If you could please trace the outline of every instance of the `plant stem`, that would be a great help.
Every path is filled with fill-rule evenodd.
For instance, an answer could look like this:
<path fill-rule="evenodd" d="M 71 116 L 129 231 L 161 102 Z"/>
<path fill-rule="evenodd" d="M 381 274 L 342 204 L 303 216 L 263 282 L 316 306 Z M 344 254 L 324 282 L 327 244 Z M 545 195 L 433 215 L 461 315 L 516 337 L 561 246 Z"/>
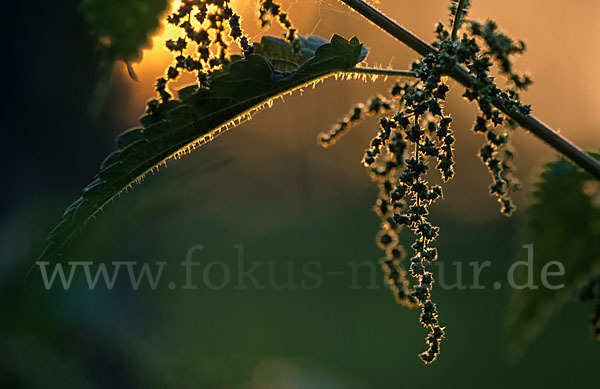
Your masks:
<path fill-rule="evenodd" d="M 532 133 L 596 178 L 600 180 L 600 163 L 573 143 L 559 134 L 532 115 L 525 116 L 509 110 L 496 98 L 493 102 L 496 107 L 516 121 L 520 126 Z M 358 13 L 418 53 L 423 56 L 438 52 L 435 48 L 369 4 L 362 0 L 340 0 Z M 474 80 L 465 68 L 457 64 L 450 76 L 466 87 L 470 86 Z"/>
<path fill-rule="evenodd" d="M 458 4 L 456 13 L 455 18 L 453 23 L 452 34 L 452 41 L 456 40 L 457 36 L 458 30 L 460 27 L 463 11 L 467 3 L 467 0 L 460 0 L 459 4 Z"/>
<path fill-rule="evenodd" d="M 412 71 L 405 70 L 383 69 L 367 67 L 356 67 L 344 72 L 347 73 L 354 73 L 372 75 L 379 76 L 402 77 L 409 77 L 414 78 L 416 77 L 416 73 Z"/>

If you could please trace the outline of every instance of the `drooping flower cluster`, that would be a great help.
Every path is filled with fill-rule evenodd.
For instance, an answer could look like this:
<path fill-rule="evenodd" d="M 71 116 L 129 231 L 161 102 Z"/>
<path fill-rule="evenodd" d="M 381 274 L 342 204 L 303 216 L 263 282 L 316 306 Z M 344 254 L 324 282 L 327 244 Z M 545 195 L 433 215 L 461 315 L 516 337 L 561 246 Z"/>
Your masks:
<path fill-rule="evenodd" d="M 522 54 L 526 51 L 526 46 L 525 42 L 521 40 L 516 43 L 509 37 L 499 31 L 497 24 L 493 21 L 488 21 L 483 25 L 474 21 L 470 23 L 470 30 L 472 35 L 481 39 L 488 48 L 483 54 L 494 58 L 499 65 L 501 71 L 514 86 L 515 90 L 523 90 L 530 86 L 533 82 L 529 76 L 525 74 L 522 75 L 514 72 L 513 69 L 512 56 Z"/>
<path fill-rule="evenodd" d="M 469 1 L 453 1 L 451 8 L 452 23 L 460 23 L 451 33 L 440 23 L 437 28 L 436 53 L 429 54 L 412 65 L 412 70 L 418 79 L 414 82 L 396 83 L 387 98 L 378 96 L 365 105 L 361 104 L 355 107 L 350 115 L 341 121 L 330 131 L 319 136 L 319 143 L 325 147 L 332 145 L 368 114 L 383 114 L 391 109 L 398 110 L 393 116 L 380 118 L 379 131 L 372 140 L 362 161 L 379 187 L 379 193 L 374 209 L 381 221 L 381 227 L 377 237 L 377 245 L 387 253 L 380 262 L 384 271 L 386 284 L 394 294 L 397 302 L 406 306 L 420 308 L 420 323 L 430 331 L 425 340 L 429 348 L 419 356 L 426 363 L 432 363 L 438 356 L 445 329 L 439 322 L 437 306 L 431 299 L 434 276 L 428 266 L 437 259 L 438 253 L 433 244 L 440 230 L 428 221 L 429 206 L 442 197 L 442 186 L 427 182 L 435 175 L 430 171 L 434 163 L 444 183 L 454 177 L 454 137 L 451 127 L 452 118 L 444 114 L 444 104 L 449 88 L 445 81 L 447 75 L 454 75 L 461 65 L 465 67 L 472 81 L 463 96 L 477 103 L 480 113 L 475 122 L 474 131 L 486 135 L 486 144 L 480 149 L 480 157 L 491 173 L 494 181 L 490 188 L 491 194 L 498 196 L 504 214 L 509 214 L 515 209 L 508 194 L 519 186 L 512 174 L 514 152 L 509 142 L 509 133 L 499 130 L 502 124 L 513 124 L 504 113 L 494 106 L 500 105 L 507 111 L 526 115 L 530 113 L 530 107 L 520 103 L 517 91 L 527 87 L 532 81 L 526 76 L 521 76 L 513 72 L 510 56 L 524 51 L 524 43 L 516 44 L 498 31 L 494 24 L 488 24 L 478 30 L 475 23 L 470 22 L 472 38 L 465 34 L 460 39 L 456 38 L 468 9 Z M 411 246 L 413 254 L 405 265 L 405 250 L 399 243 L 399 234 L 403 228 L 410 229 L 417 238 Z M 496 86 L 494 78 L 490 75 L 492 60 L 496 61 L 512 88 L 503 90 Z M 483 53 L 475 39 L 482 41 L 488 48 Z"/>
<path fill-rule="evenodd" d="M 169 23 L 182 29 L 182 34 L 177 40 L 168 40 L 165 45 L 174 55 L 174 62 L 167 70 L 165 76 L 157 79 L 156 90 L 159 98 L 148 102 L 148 113 L 158 112 L 161 104 L 173 99 L 168 87 L 170 82 L 178 79 L 182 73 L 187 72 L 194 74 L 197 78 L 199 86 L 209 87 L 210 81 L 210 75 L 228 65 L 231 60 L 230 45 L 232 41 L 236 42 L 244 56 L 248 56 L 254 53 L 254 48 L 249 39 L 244 33 L 241 26 L 241 17 L 234 9 L 230 0 L 182 0 L 180 7 L 166 18 Z M 269 27 L 271 18 L 276 18 L 286 31 L 286 38 L 291 42 L 296 42 L 296 32 L 287 14 L 282 10 L 279 4 L 271 0 L 259 0 L 260 12 L 258 18 L 262 27 Z"/>
<path fill-rule="evenodd" d="M 429 184 L 427 180 L 429 165 L 433 162 L 439 171 L 444 182 L 454 177 L 453 145 L 455 140 L 450 126 L 452 119 L 442 112 L 449 87 L 441 80 L 454 63 L 432 54 L 413 64 L 413 70 L 419 80 L 413 83 L 395 84 L 388 99 L 378 96 L 365 105 L 358 105 L 350 116 L 344 119 L 328 133 L 320 135 L 319 142 L 325 146 L 331 145 L 353 125 L 358 124 L 366 114 L 384 113 L 394 107 L 398 110 L 392 117 L 382 117 L 379 123 L 380 129 L 366 151 L 362 162 L 380 188 L 375 210 L 381 221 L 381 227 L 377 237 L 377 244 L 387 254 L 380 262 L 385 274 L 385 283 L 393 292 L 398 303 L 411 307 L 418 305 L 421 309 L 420 321 L 429 331 L 426 341 L 430 348 L 420 356 L 427 363 L 433 362 L 439 353 L 441 341 L 444 335 L 444 328 L 439 324 L 436 304 L 431 299 L 431 292 L 434 281 L 433 273 L 426 268 L 437 259 L 437 251 L 432 245 L 440 230 L 428 221 L 428 207 L 442 196 L 442 186 Z M 413 231 L 417 239 L 412 246 L 414 253 L 407 267 L 403 263 L 406 251 L 399 243 L 399 234 L 404 227 Z M 414 283 L 408 282 L 407 273 L 411 274 Z"/>
<path fill-rule="evenodd" d="M 395 105 L 394 101 L 383 96 L 377 96 L 367 101 L 366 105 L 361 103 L 356 105 L 348 116 L 339 121 L 329 132 L 320 134 L 318 138 L 318 141 L 321 146 L 326 148 L 335 144 L 339 138 L 340 138 L 353 127 L 359 124 L 367 117 L 377 115 L 384 114 L 391 110 Z"/>
<path fill-rule="evenodd" d="M 157 80 L 156 88 L 162 102 L 169 101 L 172 97 L 168 89 L 168 82 L 177 79 L 183 71 L 193 73 L 197 76 L 200 85 L 207 84 L 209 73 L 229 63 L 229 47 L 228 38 L 236 41 L 245 55 L 253 54 L 253 48 L 240 26 L 240 17 L 234 10 L 228 0 L 183 0 L 181 6 L 167 18 L 169 23 L 179 27 L 182 31 L 182 36 L 175 40 L 168 40 L 165 45 L 175 56 L 175 63 L 168 68 L 166 77 L 162 77 Z M 187 50 L 194 45 L 196 50 Z"/>
<path fill-rule="evenodd" d="M 270 25 L 272 19 L 276 19 L 286 32 L 285 35 L 287 42 L 294 43 L 297 31 L 293 26 L 291 21 L 287 13 L 281 9 L 281 5 L 271 0 L 260 0 L 260 12 L 259 19 L 261 23 L 261 27 L 265 28 Z"/>
<path fill-rule="evenodd" d="M 437 28 L 438 41 L 434 44 L 440 51 L 440 55 L 448 54 L 454 58 L 458 64 L 465 66 L 474 80 L 462 96 L 471 101 L 476 101 L 480 111 L 473 128 L 474 132 L 485 135 L 486 141 L 479 153 L 480 158 L 492 175 L 493 182 L 490 186 L 490 193 L 498 197 L 502 213 L 510 216 L 516 208 L 509 196 L 510 192 L 519 188 L 519 184 L 513 175 L 514 150 L 510 144 L 510 133 L 501 129 L 500 125 L 507 123 L 511 128 L 514 123 L 494 105 L 502 105 L 507 111 L 527 115 L 531 112 L 530 106 L 524 105 L 519 102 L 519 96 L 516 90 L 526 88 L 532 81 L 526 76 L 520 76 L 512 72 L 509 56 L 520 51 L 524 45 L 517 46 L 502 34 L 495 32 L 496 27 L 492 24 L 487 24 L 495 27 L 486 28 L 484 41 L 491 45 L 486 52 L 482 52 L 475 38 L 469 38 L 465 33 L 459 43 L 449 39 L 449 34 L 441 23 Z M 514 89 L 502 90 L 495 84 L 495 80 L 490 74 L 493 63 L 491 59 L 496 59 L 499 63 L 502 71 L 513 84 Z M 472 28 L 478 24 L 471 23 Z"/>
<path fill-rule="evenodd" d="M 415 84 L 406 83 L 402 86 L 396 86 L 392 92 L 399 95 L 403 105 L 401 110 L 392 118 L 382 120 L 382 129 L 391 129 L 394 142 L 388 143 L 387 152 L 394 163 L 385 162 L 383 166 L 374 166 L 382 154 L 378 139 L 385 145 L 385 137 L 376 136 L 362 162 L 371 168 L 372 175 L 388 180 L 393 179 L 391 190 L 380 194 L 380 198 L 388 199 L 393 213 L 391 219 L 386 219 L 379 234 L 379 245 L 386 250 L 387 256 L 381 261 L 388 284 L 395 295 L 397 301 L 406 305 L 416 305 L 421 308 L 420 321 L 429 331 L 426 341 L 430 348 L 419 356 L 427 363 L 434 361 L 439 353 L 441 341 L 444 335 L 444 328 L 439 324 L 437 307 L 430 297 L 435 277 L 427 267 L 438 258 L 437 249 L 431 245 L 438 235 L 440 229 L 428 222 L 429 206 L 442 197 L 442 187 L 428 182 L 427 177 L 431 162 L 435 163 L 444 182 L 454 177 L 453 145 L 455 140 L 450 126 L 452 119 L 442 113 L 448 87 L 442 80 L 447 64 L 442 63 L 439 57 L 431 54 L 413 65 L 413 69 L 420 81 Z M 390 240 L 385 236 L 395 236 L 403 226 L 413 231 L 416 239 L 412 245 L 413 255 L 410 259 L 408 271 L 415 281 L 410 289 L 401 263 L 402 255 L 396 239 Z M 402 165 L 403 169 L 399 172 L 392 171 Z M 391 243 L 386 247 L 385 242 Z"/>

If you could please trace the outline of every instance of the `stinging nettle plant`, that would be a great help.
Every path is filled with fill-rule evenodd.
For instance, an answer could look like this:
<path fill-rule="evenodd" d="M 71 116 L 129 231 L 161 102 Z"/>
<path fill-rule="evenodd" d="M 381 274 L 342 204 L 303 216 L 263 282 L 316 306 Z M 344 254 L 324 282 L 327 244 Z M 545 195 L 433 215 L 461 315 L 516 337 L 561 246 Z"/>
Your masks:
<path fill-rule="evenodd" d="M 443 197 L 442 184 L 454 177 L 454 135 L 451 116 L 443 111 L 451 77 L 465 87 L 464 97 L 477 105 L 479 111 L 472 130 L 485 140 L 478 155 L 491 174 L 490 194 L 497 197 L 502 214 L 510 215 L 516 210 L 509 194 L 520 186 L 513 174 L 514 150 L 510 143 L 511 133 L 516 126 L 521 126 L 540 138 L 597 179 L 600 175 L 600 166 L 597 161 L 531 115 L 532 108 L 519 100 L 519 92 L 531 85 L 531 79 L 514 71 L 511 58 L 525 52 L 525 43 L 508 38 L 492 21 L 482 23 L 468 19 L 469 0 L 451 1 L 449 22 L 436 25 L 436 41 L 429 45 L 363 0 L 339 0 L 422 56 L 407 70 L 369 68 L 363 64 L 368 52 L 356 37 L 348 40 L 335 34 L 330 40 L 298 34 L 290 17 L 276 1 L 258 0 L 258 21 L 263 29 L 276 22 L 285 29 L 284 39 L 266 36 L 259 42 L 251 42 L 242 29 L 241 18 L 229 0 L 182 0 L 179 8 L 167 17 L 169 23 L 181 28 L 181 36 L 164 44 L 173 53 L 174 61 L 156 83 L 156 98 L 148 103 L 146 113 L 140 120 L 141 127 L 127 131 L 117 138 L 118 149 L 104 160 L 94 181 L 85 188 L 81 197 L 66 210 L 60 223 L 48 236 L 48 245 L 37 261 L 56 262 L 91 218 L 129 186 L 141 180 L 145 174 L 209 141 L 282 95 L 332 76 L 343 79 L 370 75 L 402 78 L 390 90 L 356 106 L 329 131 L 317 137 L 323 147 L 330 147 L 366 116 L 379 115 L 379 130 L 366 149 L 362 162 L 380 191 L 373 209 L 382 221 L 376 244 L 386 253 L 380 261 L 387 285 L 401 305 L 420 308 L 420 322 L 427 330 L 427 350 L 418 356 L 426 363 L 432 363 L 440 353 L 440 344 L 446 333 L 431 294 L 435 279 L 429 265 L 439 257 L 434 242 L 440 230 L 428 221 L 429 206 Z M 176 99 L 169 86 L 184 73 L 195 74 L 197 82 L 178 91 Z M 399 243 L 399 235 L 404 227 L 416 236 L 409 255 Z M 491 72 L 496 68 L 506 88 L 499 87 Z"/>

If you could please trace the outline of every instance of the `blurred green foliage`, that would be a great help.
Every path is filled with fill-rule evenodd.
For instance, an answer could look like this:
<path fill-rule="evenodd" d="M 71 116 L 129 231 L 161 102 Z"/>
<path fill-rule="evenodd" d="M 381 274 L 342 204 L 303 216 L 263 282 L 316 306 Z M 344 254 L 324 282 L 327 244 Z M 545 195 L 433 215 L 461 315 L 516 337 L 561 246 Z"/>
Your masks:
<path fill-rule="evenodd" d="M 126 64 L 128 72 L 131 78 L 137 81 L 138 78 L 131 63 L 141 59 L 143 49 L 151 44 L 150 39 L 160 26 L 163 14 L 167 9 L 170 0 L 85 0 L 81 5 L 82 12 L 97 41 L 101 63 L 97 82 L 90 104 L 90 112 L 96 117 L 106 105 L 110 89 L 112 71 L 115 63 L 120 60 Z"/>
<path fill-rule="evenodd" d="M 575 290 L 588 280 L 589 276 L 600 270 L 600 184 L 581 169 L 563 159 L 545 165 L 535 189 L 531 206 L 527 209 L 522 242 L 533 244 L 533 282 L 538 285 L 537 289 L 526 288 L 521 290 L 515 290 L 510 299 L 508 322 L 510 351 L 518 354 L 529 344 L 549 318 L 566 301 L 573 296 Z M 561 288 L 553 289 L 540 285 L 540 275 L 547 264 L 553 261 L 558 261 L 564 265 L 564 275 L 552 275 L 552 285 L 565 285 Z M 526 266 L 518 267 L 516 276 L 517 284 L 525 285 L 528 281 L 528 271 Z M 583 326 L 584 318 L 576 318 Z M 600 159 L 600 154 L 593 154 L 595 158 Z M 550 271 L 556 271 L 557 267 L 552 267 Z"/>
<path fill-rule="evenodd" d="M 86 289 L 83 274 L 79 273 L 70 292 L 58 287 L 50 291 L 42 290 L 39 278 L 26 294 L 22 290 L 22 273 L 12 272 L 16 288 L 2 300 L 4 320 L 0 321 L 0 387 L 21 388 L 164 388 L 243 389 L 388 388 L 397 386 L 482 388 L 515 388 L 583 386 L 597 376 L 597 345 L 589 341 L 581 321 L 571 319 L 584 314 L 585 307 L 570 306 L 545 332 L 527 359 L 512 367 L 503 360 L 501 332 L 503 293 L 488 287 L 484 290 L 436 289 L 451 332 L 437 365 L 425 367 L 415 355 L 422 349 L 423 330 L 415 320 L 419 312 L 398 308 L 385 289 L 377 262 L 379 254 L 371 233 L 378 220 L 363 204 L 376 195 L 370 191 L 335 200 L 317 196 L 299 204 L 295 193 L 262 188 L 252 180 L 259 176 L 276 183 L 282 180 L 274 166 L 257 158 L 235 158 L 231 164 L 216 169 L 212 164 L 225 153 L 214 144 L 148 179 L 143 190 L 129 192 L 104 212 L 69 253 L 68 260 L 89 260 L 97 264 L 125 260 L 170 262 L 165 281 L 184 282 L 180 264 L 193 244 L 205 244 L 205 249 L 193 258 L 204 266 L 195 270 L 194 283 L 200 284 L 199 290 L 169 290 L 165 283 L 156 291 L 132 291 L 124 276 L 113 291 Z M 278 264 L 278 282 L 286 280 L 285 261 L 293 262 L 298 270 L 307 261 L 320 261 L 324 272 L 344 270 L 350 261 L 372 261 L 380 288 L 350 290 L 351 276 L 325 277 L 322 286 L 316 290 L 234 289 L 211 290 L 202 285 L 200 270 L 212 261 L 221 261 L 235 267 L 237 256 L 233 246 L 242 243 L 245 248 L 245 261 Z M 455 281 L 453 261 L 463 261 L 463 269 L 469 272 L 471 260 L 492 260 L 494 267 L 480 279 L 483 285 L 505 275 L 505 260 L 512 252 L 506 242 L 516 238 L 515 219 L 475 224 L 448 217 L 435 219 L 444 232 L 438 243 L 446 268 L 446 283 Z M 224 146 L 243 147 L 253 135 L 223 138 Z M 22 248 L 39 241 L 23 233 L 14 242 Z M 367 287 L 371 278 L 368 267 L 359 276 L 360 286 Z M 341 180 L 332 180 L 331 185 L 341 193 L 348 188 Z M 266 284 L 270 276 L 268 270 L 257 273 L 258 282 Z M 577 362 L 571 357 L 576 351 L 587 358 Z M 55 204 L 48 204 L 46 213 L 56 210 Z M 42 217 L 46 228 L 52 218 Z M 466 275 L 465 285 L 473 281 Z"/>
<path fill-rule="evenodd" d="M 166 11 L 169 1 L 165 0 L 84 0 L 82 4 L 83 13 L 99 43 L 103 57 L 109 64 L 119 60 L 127 62 L 138 60 L 141 54 L 142 49 L 148 46 L 150 37 L 159 28 L 163 13 Z"/>

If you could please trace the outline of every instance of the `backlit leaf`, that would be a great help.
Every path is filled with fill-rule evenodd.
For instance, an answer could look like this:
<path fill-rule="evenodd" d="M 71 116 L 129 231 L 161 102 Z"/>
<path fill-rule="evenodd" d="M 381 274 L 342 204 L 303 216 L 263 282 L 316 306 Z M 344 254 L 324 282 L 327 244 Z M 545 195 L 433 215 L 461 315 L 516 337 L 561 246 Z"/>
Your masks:
<path fill-rule="evenodd" d="M 572 296 L 575 290 L 588 280 L 589 276 L 597 271 L 600 265 L 600 183 L 564 159 L 546 165 L 533 195 L 533 201 L 526 214 L 525 236 L 523 242 L 533 244 L 534 251 L 533 262 L 534 283 L 539 287 L 534 289 L 515 290 L 510 298 L 508 323 L 509 349 L 514 353 L 519 353 L 530 343 L 554 312 Z M 555 290 L 544 287 L 540 277 L 545 265 L 553 260 L 563 264 L 565 271 L 563 276 L 554 275 L 549 278 L 551 286 L 564 284 L 564 287 Z M 521 266 L 516 275 L 518 285 L 526 285 L 527 275 L 526 266 Z M 519 253 L 519 258 L 525 257 L 525 249 Z M 550 271 L 556 271 L 557 267 L 553 266 Z M 600 159 L 600 155 L 596 154 L 595 158 Z"/>
<path fill-rule="evenodd" d="M 58 257 L 92 217 L 126 188 L 139 181 L 148 172 L 159 167 L 171 158 L 183 155 L 211 140 L 249 115 L 255 110 L 280 96 L 334 74 L 350 69 L 365 58 L 367 52 L 356 37 L 350 41 L 334 34 L 330 43 L 321 44 L 306 61 L 294 70 L 284 72 L 275 70 L 270 59 L 261 55 L 252 55 L 245 59 L 238 59 L 225 69 L 214 74 L 210 81 L 210 88 L 191 86 L 179 90 L 179 99 L 162 104 L 158 113 L 141 117 L 141 127 L 129 130 L 116 139 L 118 149 L 104 160 L 94 181 L 84 189 L 82 197 L 67 208 L 60 223 L 49 235 L 47 247 L 40 257 L 39 261 L 55 261 Z M 292 58 L 292 48 L 284 42 L 275 38 L 264 38 L 261 46 L 277 44 L 279 52 L 276 59 L 286 58 L 285 51 L 289 50 L 287 58 Z M 320 42 L 315 38 L 310 38 L 304 42 Z M 309 53 L 310 47 L 306 46 L 303 54 Z M 272 51 L 266 48 L 265 53 L 271 55 Z"/>

